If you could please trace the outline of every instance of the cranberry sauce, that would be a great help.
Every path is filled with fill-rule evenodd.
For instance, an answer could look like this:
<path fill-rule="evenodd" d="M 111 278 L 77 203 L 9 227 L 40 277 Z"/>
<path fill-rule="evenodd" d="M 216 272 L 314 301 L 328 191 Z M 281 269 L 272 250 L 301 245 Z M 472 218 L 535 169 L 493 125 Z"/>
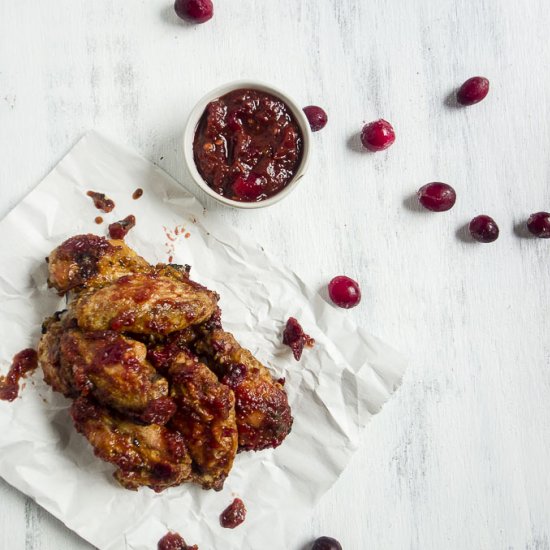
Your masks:
<path fill-rule="evenodd" d="M 290 317 L 287 321 L 283 334 L 283 344 L 288 345 L 291 349 L 296 362 L 300 360 L 304 347 L 313 347 L 315 340 L 305 333 L 296 318 Z"/>
<path fill-rule="evenodd" d="M 191 546 L 187 545 L 184 539 L 177 533 L 169 532 L 160 539 L 157 546 L 158 550 L 198 550 L 198 547 L 195 545 Z"/>
<path fill-rule="evenodd" d="M 242 500 L 236 497 L 233 502 L 224 510 L 220 516 L 220 523 L 222 527 L 232 529 L 243 523 L 245 519 L 246 515 L 246 509 L 244 504 Z"/>
<path fill-rule="evenodd" d="M 38 363 L 36 350 L 31 349 L 26 349 L 16 354 L 13 359 L 12 364 L 6 377 L 0 375 L 0 399 L 12 402 L 17 398 L 19 390 L 19 380 L 24 377 L 29 373 L 36 369 Z"/>
<path fill-rule="evenodd" d="M 218 194 L 237 201 L 252 202 L 264 200 L 276 194 L 286 187 L 298 170 L 303 150 L 303 136 L 299 126 L 290 109 L 283 101 L 267 93 L 249 89 L 240 89 L 229 93 L 208 104 L 196 130 L 193 147 L 196 166 L 206 183 Z"/>
<path fill-rule="evenodd" d="M 88 191 L 87 195 L 93 199 L 94 205 L 97 209 L 101 210 L 106 213 L 110 212 L 115 208 L 115 203 L 111 199 L 107 198 L 105 194 L 97 192 L 92 191 Z"/>
<path fill-rule="evenodd" d="M 128 232 L 135 226 L 136 222 L 135 216 L 130 215 L 123 219 L 113 223 L 108 226 L 109 234 L 111 239 L 121 240 L 124 239 Z"/>

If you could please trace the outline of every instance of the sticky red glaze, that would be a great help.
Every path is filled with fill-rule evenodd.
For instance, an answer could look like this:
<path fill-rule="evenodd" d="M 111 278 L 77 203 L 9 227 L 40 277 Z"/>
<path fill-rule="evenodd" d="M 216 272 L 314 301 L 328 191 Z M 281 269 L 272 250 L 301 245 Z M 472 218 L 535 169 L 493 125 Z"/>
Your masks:
<path fill-rule="evenodd" d="M 304 347 L 313 347 L 315 340 L 305 333 L 296 318 L 290 317 L 287 321 L 283 334 L 283 344 L 288 345 L 291 349 L 296 361 L 300 360 Z"/>
<path fill-rule="evenodd" d="M 165 373 L 169 368 L 177 355 L 183 351 L 189 352 L 188 346 L 192 341 L 196 339 L 196 333 L 190 326 L 189 328 L 169 334 L 166 338 L 164 343 L 154 348 L 148 347 L 147 358 L 154 367 L 161 372 Z"/>
<path fill-rule="evenodd" d="M 130 215 L 125 218 L 109 225 L 108 229 L 109 231 L 110 238 L 120 240 L 124 239 L 128 232 L 135 226 L 136 222 L 135 216 Z"/>
<path fill-rule="evenodd" d="M 229 366 L 226 374 L 222 377 L 221 382 L 226 385 L 233 389 L 236 388 L 243 382 L 247 375 L 247 367 L 243 364 L 237 363 Z"/>
<path fill-rule="evenodd" d="M 105 194 L 97 192 L 92 191 L 88 191 L 87 195 L 93 199 L 94 205 L 97 209 L 101 210 L 106 213 L 111 212 L 115 207 L 115 203 L 111 199 L 107 198 Z"/>
<path fill-rule="evenodd" d="M 278 193 L 289 183 L 297 171 L 302 157 L 303 139 L 299 126 L 289 108 L 283 101 L 269 94 L 255 90 L 241 89 L 229 93 L 210 103 L 202 116 L 194 138 L 194 158 L 198 171 L 206 182 L 216 193 L 234 200 L 246 202 L 261 201 Z"/>
<path fill-rule="evenodd" d="M 220 523 L 222 527 L 232 529 L 238 526 L 243 523 L 246 517 L 246 508 L 242 500 L 236 497 L 233 502 L 224 510 L 220 516 Z"/>
<path fill-rule="evenodd" d="M 151 424 L 153 423 L 161 425 L 165 425 L 176 412 L 176 403 L 169 397 L 162 397 L 149 402 L 145 411 L 140 415 L 140 419 L 147 424 Z"/>
<path fill-rule="evenodd" d="M 143 189 L 139 188 L 137 188 L 134 192 L 132 196 L 133 199 L 136 200 L 140 198 L 143 194 Z"/>
<path fill-rule="evenodd" d="M 21 351 L 13 357 L 12 364 L 6 376 L 0 376 L 0 400 L 11 401 L 15 400 L 18 396 L 19 388 L 19 382 L 21 378 L 25 378 L 27 374 L 33 371 L 37 368 L 37 354 L 35 350 L 29 348 Z"/>

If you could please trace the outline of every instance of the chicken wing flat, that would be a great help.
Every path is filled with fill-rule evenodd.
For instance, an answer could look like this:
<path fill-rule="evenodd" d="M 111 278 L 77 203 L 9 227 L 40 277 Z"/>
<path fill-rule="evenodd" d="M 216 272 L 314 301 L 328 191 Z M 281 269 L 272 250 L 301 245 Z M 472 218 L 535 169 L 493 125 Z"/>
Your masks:
<path fill-rule="evenodd" d="M 72 405 L 71 412 L 76 430 L 86 437 L 94 449 L 96 456 L 117 466 L 114 476 L 126 489 L 136 490 L 141 486 L 147 486 L 158 492 L 168 487 L 177 485 L 189 480 L 191 475 L 191 460 L 183 438 L 178 432 L 155 424 L 141 426 L 120 418 L 109 412 L 87 397 L 79 397 Z"/>
<path fill-rule="evenodd" d="M 115 409 L 119 412 L 147 423 L 165 424 L 175 411 L 175 404 L 168 396 L 169 388 L 167 379 L 160 375 L 146 359 L 147 350 L 145 344 L 130 339 L 112 331 L 83 332 L 78 329 L 69 329 L 62 334 L 60 340 L 60 359 L 61 365 L 72 372 L 74 387 L 83 395 L 91 393 L 99 403 Z"/>
<path fill-rule="evenodd" d="M 61 320 L 58 316 L 47 319 L 43 324 L 43 334 L 38 345 L 38 362 L 42 369 L 44 377 L 44 381 L 48 384 L 56 391 L 61 393 L 67 397 L 78 395 L 73 385 L 72 369 L 67 370 L 61 366 L 60 355 L 60 343 L 64 328 Z"/>
<path fill-rule="evenodd" d="M 235 394 L 237 423 L 239 438 L 239 449 L 244 450 L 259 450 L 279 446 L 290 431 L 293 422 L 287 396 L 282 386 L 272 378 L 267 368 L 254 357 L 251 352 L 241 347 L 231 333 L 223 331 L 220 327 L 206 332 L 194 344 L 194 349 L 199 356 L 205 356 L 208 360 L 208 364 L 218 376 L 221 382 L 231 388 Z"/>
<path fill-rule="evenodd" d="M 219 382 L 215 374 L 204 364 L 199 361 L 189 350 L 179 352 L 169 368 L 169 376 L 171 380 L 171 395 L 177 403 L 177 412 L 170 422 L 184 437 L 194 463 L 195 481 L 199 483 L 206 489 L 221 490 L 225 479 L 232 467 L 238 444 L 238 437 L 235 413 L 235 398 L 231 389 Z"/>
<path fill-rule="evenodd" d="M 131 249 L 122 240 L 111 240 L 91 234 L 73 236 L 63 242 L 60 246 L 53 250 L 48 259 L 49 278 L 47 283 L 61 294 L 73 290 L 78 291 L 84 287 L 99 286 L 116 280 L 123 275 L 151 270 L 151 266 Z"/>
<path fill-rule="evenodd" d="M 89 331 L 110 330 L 156 335 L 165 335 L 175 331 L 182 330 L 191 325 L 202 323 L 210 317 L 216 308 L 217 302 L 217 295 L 191 282 L 154 274 L 139 274 L 125 275 L 107 286 L 80 293 L 74 305 L 74 314 L 81 329 Z"/>

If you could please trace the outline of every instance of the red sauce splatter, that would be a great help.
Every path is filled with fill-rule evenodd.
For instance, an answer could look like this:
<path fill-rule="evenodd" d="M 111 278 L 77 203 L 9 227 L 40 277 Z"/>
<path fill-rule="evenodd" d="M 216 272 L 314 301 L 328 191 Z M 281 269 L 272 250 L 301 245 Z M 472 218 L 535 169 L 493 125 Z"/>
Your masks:
<path fill-rule="evenodd" d="M 101 216 L 97 216 L 94 221 L 95 221 L 96 224 L 100 224 L 103 223 L 103 218 Z"/>
<path fill-rule="evenodd" d="M 172 263 L 173 261 L 173 257 L 171 254 L 168 259 L 168 263 Z"/>
<path fill-rule="evenodd" d="M 7 376 L 0 376 L 0 399 L 11 402 L 17 398 L 19 390 L 19 380 L 37 368 L 37 354 L 35 350 L 29 348 L 23 350 L 15 355 Z"/>
<path fill-rule="evenodd" d="M 87 195 L 93 199 L 94 205 L 97 209 L 101 210 L 106 213 L 110 212 L 115 208 L 115 203 L 111 199 L 107 198 L 105 194 L 97 192 L 92 191 L 88 191 Z"/>
<path fill-rule="evenodd" d="M 176 403 L 169 397 L 161 397 L 148 403 L 148 404 L 144 412 L 140 415 L 140 419 L 147 424 L 157 424 L 162 425 L 166 424 L 176 411 Z"/>
<path fill-rule="evenodd" d="M 296 318 L 290 317 L 287 322 L 286 326 L 283 333 L 283 344 L 287 345 L 291 348 L 296 361 L 300 360 L 304 347 L 313 347 L 315 340 L 305 333 Z"/>
<path fill-rule="evenodd" d="M 119 221 L 113 223 L 108 226 L 109 234 L 111 239 L 115 239 L 120 240 L 124 239 L 128 232 L 135 226 L 136 222 L 135 216 L 130 215 L 125 218 Z"/>
<path fill-rule="evenodd" d="M 220 516 L 220 523 L 222 527 L 232 529 L 243 523 L 245 519 L 246 515 L 246 508 L 242 500 L 236 497 L 233 502 L 224 510 Z"/>
<path fill-rule="evenodd" d="M 186 233 L 185 236 L 186 239 L 190 237 L 190 233 Z"/>
<path fill-rule="evenodd" d="M 158 550 L 198 550 L 198 546 L 194 545 L 192 546 L 188 546 L 182 537 L 178 533 L 174 533 L 170 532 L 161 538 L 158 543 Z"/>
<path fill-rule="evenodd" d="M 143 194 L 143 189 L 139 188 L 137 188 L 134 192 L 132 196 L 133 199 L 136 200 L 140 198 Z"/>

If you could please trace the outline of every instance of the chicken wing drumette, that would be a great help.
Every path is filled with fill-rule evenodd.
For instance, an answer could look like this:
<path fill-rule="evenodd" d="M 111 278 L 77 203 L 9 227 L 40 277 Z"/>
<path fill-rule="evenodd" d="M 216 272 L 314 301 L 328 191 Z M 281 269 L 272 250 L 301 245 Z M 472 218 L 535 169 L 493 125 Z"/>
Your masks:
<path fill-rule="evenodd" d="M 103 408 L 89 398 L 80 396 L 72 405 L 71 412 L 76 429 L 88 439 L 98 457 L 117 466 L 114 476 L 121 485 L 128 489 L 136 490 L 141 486 L 147 486 L 158 492 L 189 480 L 191 475 L 191 459 L 187 450 L 183 436 L 178 432 L 156 424 L 142 426 L 123 419 Z"/>
<path fill-rule="evenodd" d="M 64 371 L 72 371 L 74 387 L 83 395 L 92 394 L 97 401 L 126 415 L 131 418 L 147 423 L 165 424 L 175 411 L 175 403 L 168 395 L 169 391 L 168 380 L 159 374 L 146 359 L 147 349 L 143 343 L 127 338 L 113 331 L 83 332 L 78 329 L 69 329 L 62 334 L 60 340 L 60 362 Z"/>
<path fill-rule="evenodd" d="M 241 347 L 232 335 L 220 328 L 212 328 L 211 330 L 205 329 L 201 337 L 195 341 L 194 348 L 197 354 L 207 358 L 207 363 L 218 376 L 221 382 L 231 388 L 235 395 L 236 402 L 235 406 L 239 438 L 239 449 L 244 450 L 259 450 L 279 446 L 290 431 L 293 421 L 286 393 L 281 384 L 274 380 L 266 367 L 259 362 L 249 351 Z"/>

